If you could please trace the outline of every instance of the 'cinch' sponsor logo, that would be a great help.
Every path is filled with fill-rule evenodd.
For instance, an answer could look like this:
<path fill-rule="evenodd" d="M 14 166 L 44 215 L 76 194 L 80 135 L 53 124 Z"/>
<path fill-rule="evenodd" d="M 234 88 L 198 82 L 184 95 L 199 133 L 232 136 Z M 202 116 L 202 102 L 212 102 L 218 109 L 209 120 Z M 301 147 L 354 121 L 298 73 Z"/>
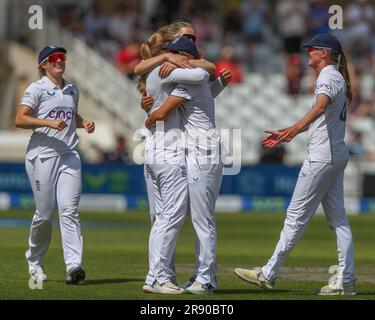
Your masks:
<path fill-rule="evenodd" d="M 55 110 L 52 110 L 48 113 L 48 117 L 52 119 L 57 119 L 70 120 L 77 115 L 76 114 L 74 111 Z"/>

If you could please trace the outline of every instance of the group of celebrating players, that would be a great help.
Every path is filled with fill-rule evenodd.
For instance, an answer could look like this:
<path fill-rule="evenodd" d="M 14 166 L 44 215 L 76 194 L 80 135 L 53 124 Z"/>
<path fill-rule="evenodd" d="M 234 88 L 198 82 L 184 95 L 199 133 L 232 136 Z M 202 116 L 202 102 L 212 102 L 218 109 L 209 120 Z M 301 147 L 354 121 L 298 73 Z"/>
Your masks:
<path fill-rule="evenodd" d="M 219 76 L 215 78 L 216 68 L 214 64 L 203 59 L 196 45 L 197 33 L 190 23 L 179 21 L 158 29 L 141 47 L 142 62 L 134 69 L 139 78 L 138 89 L 142 95 L 142 107 L 146 113 L 145 158 L 144 171 L 152 223 L 148 245 L 149 267 L 143 290 L 147 293 L 176 294 L 188 293 L 199 294 L 211 293 L 217 288 L 216 265 L 216 251 L 217 239 L 215 219 L 215 203 L 220 190 L 226 153 L 215 125 L 215 99 L 231 80 L 231 73 L 228 69 L 219 70 Z M 312 107 L 305 116 L 288 128 L 265 131 L 270 135 L 262 141 L 264 147 L 272 148 L 283 142 L 290 142 L 297 134 L 308 130 L 308 154 L 301 169 L 292 199 L 287 211 L 284 227 L 274 253 L 265 266 L 248 269 L 235 268 L 234 272 L 242 279 L 265 289 L 273 289 L 279 270 L 304 231 L 321 202 L 328 221 L 336 235 L 339 263 L 335 276 L 331 278 L 329 284 L 318 290 L 319 295 L 356 295 L 355 285 L 353 240 L 348 220 L 345 213 L 343 194 L 343 175 L 348 159 L 348 153 L 344 142 L 347 106 L 351 99 L 350 81 L 345 56 L 339 41 L 331 34 L 322 34 L 305 43 L 309 66 L 315 70 L 318 76 Z M 82 119 L 78 113 L 79 89 L 62 77 L 65 70 L 66 48 L 47 46 L 40 53 L 38 59 L 41 78 L 26 89 L 16 116 L 15 126 L 33 130 L 26 156 L 26 168 L 35 199 L 36 209 L 30 231 L 29 248 L 26 254 L 30 276 L 35 280 L 46 281 L 47 276 L 43 268 L 43 259 L 51 240 L 52 218 L 56 200 L 58 206 L 68 284 L 76 284 L 85 279 L 82 258 L 83 239 L 77 210 L 81 191 L 81 163 L 76 149 L 78 142 L 76 128 L 83 127 L 89 134 L 95 131 L 94 121 Z M 174 256 L 178 234 L 187 215 L 191 220 L 195 234 L 195 267 L 189 280 L 178 287 Z"/>

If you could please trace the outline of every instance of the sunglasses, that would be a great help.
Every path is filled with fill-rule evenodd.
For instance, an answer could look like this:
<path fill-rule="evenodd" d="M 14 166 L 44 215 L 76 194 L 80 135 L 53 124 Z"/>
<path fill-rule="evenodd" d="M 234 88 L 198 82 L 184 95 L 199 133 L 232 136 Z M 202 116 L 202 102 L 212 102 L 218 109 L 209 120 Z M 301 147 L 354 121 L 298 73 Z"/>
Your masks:
<path fill-rule="evenodd" d="M 182 36 L 186 38 L 189 38 L 190 39 L 195 43 L 197 39 L 196 35 L 190 34 L 183 34 Z"/>
<path fill-rule="evenodd" d="M 66 55 L 65 53 L 54 53 L 50 55 L 49 55 L 47 59 L 46 59 L 49 63 L 64 62 L 67 60 Z"/>

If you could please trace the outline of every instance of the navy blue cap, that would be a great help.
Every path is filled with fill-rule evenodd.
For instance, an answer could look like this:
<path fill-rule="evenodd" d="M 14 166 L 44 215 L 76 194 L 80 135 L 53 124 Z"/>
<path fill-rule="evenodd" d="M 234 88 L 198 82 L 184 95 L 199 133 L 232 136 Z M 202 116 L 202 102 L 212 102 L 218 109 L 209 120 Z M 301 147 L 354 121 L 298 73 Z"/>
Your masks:
<path fill-rule="evenodd" d="M 302 45 L 302 46 L 306 48 L 309 47 L 321 48 L 333 51 L 333 52 L 342 53 L 342 48 L 341 44 L 338 39 L 334 36 L 328 33 L 324 34 L 319 34 L 317 35 L 313 38 Z"/>
<path fill-rule="evenodd" d="M 192 40 L 186 37 L 181 37 L 175 39 L 171 42 L 167 44 L 164 48 L 165 49 L 186 53 L 194 57 L 194 58 L 198 58 L 199 56 L 198 50 L 196 46 Z"/>
<path fill-rule="evenodd" d="M 58 52 L 67 53 L 67 51 L 66 49 L 62 47 L 50 46 L 45 46 L 40 52 L 38 58 L 38 63 L 41 64 L 47 57 L 53 53 Z"/>

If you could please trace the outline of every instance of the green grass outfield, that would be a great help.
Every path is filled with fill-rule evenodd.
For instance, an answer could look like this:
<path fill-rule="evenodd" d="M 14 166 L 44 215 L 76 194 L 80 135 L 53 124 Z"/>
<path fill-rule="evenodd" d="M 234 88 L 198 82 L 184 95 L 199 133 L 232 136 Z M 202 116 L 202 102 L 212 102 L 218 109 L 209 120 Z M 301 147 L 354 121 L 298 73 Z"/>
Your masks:
<path fill-rule="evenodd" d="M 28 226 L 8 227 L 0 226 L 0 299 L 173 299 L 337 299 L 375 299 L 375 215 L 351 216 L 350 219 L 354 236 L 358 295 L 351 297 L 321 297 L 314 295 L 315 289 L 326 284 L 329 277 L 327 270 L 330 265 L 337 263 L 336 248 L 334 235 L 327 225 L 323 216 L 316 216 L 302 239 L 292 253 L 283 269 L 277 282 L 277 290 L 271 292 L 260 289 L 242 281 L 233 274 L 232 268 L 263 265 L 271 255 L 278 239 L 283 224 L 284 214 L 217 214 L 218 242 L 218 282 L 220 287 L 215 294 L 207 296 L 187 295 L 174 296 L 151 294 L 144 294 L 141 290 L 147 270 L 147 244 L 150 225 L 149 214 L 132 212 L 124 214 L 84 213 L 80 217 L 84 224 L 84 260 L 87 278 L 83 284 L 74 286 L 66 286 L 60 235 L 58 228 L 54 229 L 52 242 L 45 261 L 45 268 L 50 280 L 44 284 L 43 290 L 31 290 L 28 286 L 28 277 L 24 254 L 27 247 Z M 179 239 L 176 256 L 178 282 L 182 283 L 189 278 L 194 262 L 194 240 L 192 226 L 188 220 L 184 226 Z M 0 212 L 1 221 L 6 218 L 31 219 L 32 212 Z"/>

